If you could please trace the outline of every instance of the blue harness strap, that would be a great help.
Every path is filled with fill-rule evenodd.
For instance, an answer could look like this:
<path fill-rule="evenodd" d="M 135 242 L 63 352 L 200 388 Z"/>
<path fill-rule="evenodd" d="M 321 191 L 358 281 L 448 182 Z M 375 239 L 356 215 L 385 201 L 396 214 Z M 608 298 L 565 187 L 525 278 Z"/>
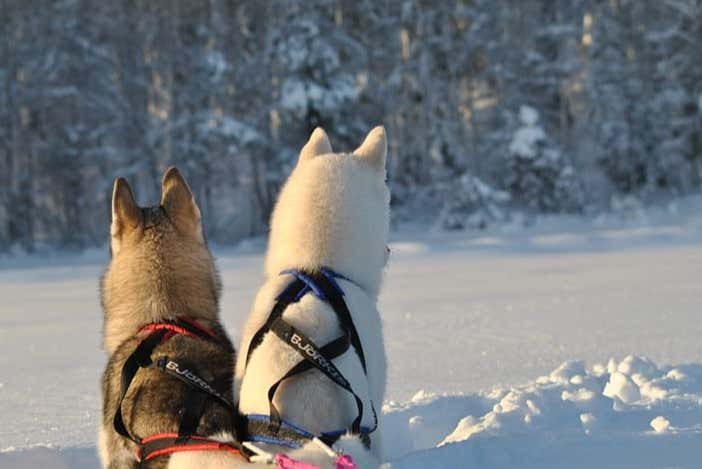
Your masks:
<path fill-rule="evenodd" d="M 329 299 L 313 276 L 296 269 L 285 269 L 279 275 L 291 275 L 306 285 L 296 293 L 292 302 L 297 302 L 308 293 L 313 293 L 316 297 L 325 302 L 329 302 Z M 346 277 L 328 268 L 324 267 L 319 270 L 333 288 L 336 294 L 341 296 L 345 296 L 343 289 L 338 284 L 337 279 L 342 279 L 354 283 Z M 287 286 L 275 299 L 278 300 L 285 295 L 287 290 L 295 285 L 294 282 Z"/>
<path fill-rule="evenodd" d="M 293 449 L 297 449 L 316 436 L 313 434 L 285 420 L 281 420 L 281 424 L 278 430 L 274 432 L 270 431 L 271 425 L 271 420 L 268 415 L 258 414 L 250 414 L 246 416 L 248 420 L 248 428 L 251 430 L 248 436 L 248 441 L 279 445 Z M 318 436 L 324 441 L 334 441 L 347 432 L 346 428 L 340 430 L 323 432 Z M 363 426 L 360 431 L 361 435 L 368 435 L 374 430 L 369 427 Z"/>

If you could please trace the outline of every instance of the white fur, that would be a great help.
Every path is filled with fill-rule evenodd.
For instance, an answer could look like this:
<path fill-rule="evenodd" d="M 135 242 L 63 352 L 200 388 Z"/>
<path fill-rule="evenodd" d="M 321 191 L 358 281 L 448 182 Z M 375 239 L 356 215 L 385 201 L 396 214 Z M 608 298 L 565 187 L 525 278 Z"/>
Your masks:
<path fill-rule="evenodd" d="M 101 424 L 98 429 L 98 433 L 97 450 L 99 459 L 102 467 L 105 468 L 111 463 L 115 465 L 114 467 L 121 467 L 120 462 L 125 466 L 129 466 L 132 464 L 134 457 L 133 453 L 128 451 L 124 448 L 117 449 L 115 453 L 110 453 L 108 441 L 108 430 L 105 426 Z"/>
<path fill-rule="evenodd" d="M 195 468 L 224 469 L 235 467 L 246 464 L 244 459 L 240 456 L 223 451 L 192 451 L 188 452 L 177 452 L 172 454 L 169 460 L 167 469 L 191 469 Z M 207 437 L 210 439 L 225 443 L 230 443 L 234 441 L 233 436 L 228 433 L 224 432 Z"/>
<path fill-rule="evenodd" d="M 98 429 L 98 440 L 97 449 L 99 458 L 101 463 L 101 467 L 105 468 L 108 466 L 110 459 L 109 450 L 108 452 L 107 436 L 105 426 L 101 424 Z"/>
<path fill-rule="evenodd" d="M 371 399 L 380 413 L 385 391 L 386 363 L 380 317 L 376 304 L 385 262 L 389 220 L 389 192 L 385 183 L 386 146 L 384 129 L 380 127 L 373 130 L 354 154 L 334 154 L 324 131 L 317 128 L 303 149 L 296 167 L 284 185 L 273 213 L 265 270 L 265 282 L 258 294 L 244 329 L 236 369 L 236 382 L 240 389 L 240 411 L 245 414 L 269 414 L 268 388 L 300 360 L 299 354 L 268 333 L 244 370 L 250 340 L 271 312 L 275 298 L 293 277 L 278 275 L 283 269 L 312 269 L 327 266 L 352 280 L 339 282 L 360 337 L 368 365 L 368 377 L 364 373 L 353 347 L 334 362 L 364 402 L 363 426 L 371 426 L 373 422 L 370 407 Z M 291 379 L 279 387 L 275 403 L 285 419 L 314 433 L 347 428 L 356 415 L 357 409 L 352 396 L 316 370 Z M 307 295 L 286 309 L 283 317 L 321 346 L 342 335 L 335 314 L 329 306 L 312 295 Z M 342 441 L 352 449 L 352 456 L 365 459 L 372 456 L 357 454 L 362 447 L 355 437 L 345 437 Z M 372 437 L 373 452 L 379 454 L 377 432 Z M 303 454 L 312 453 L 309 447 Z"/>
<path fill-rule="evenodd" d="M 185 452 L 178 452 L 171 455 L 169 461 L 167 469 L 192 469 L 197 468 L 220 469 L 226 469 L 235 467 L 239 464 L 245 464 L 240 457 L 221 451 L 189 451 Z"/>

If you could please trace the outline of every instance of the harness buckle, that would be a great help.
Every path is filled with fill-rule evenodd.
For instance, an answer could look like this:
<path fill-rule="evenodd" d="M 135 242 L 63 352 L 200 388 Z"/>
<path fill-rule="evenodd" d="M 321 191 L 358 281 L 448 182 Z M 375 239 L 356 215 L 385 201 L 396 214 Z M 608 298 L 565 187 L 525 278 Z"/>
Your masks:
<path fill-rule="evenodd" d="M 246 449 L 255 454 L 249 457 L 249 461 L 253 463 L 258 462 L 266 464 L 269 464 L 273 462 L 275 458 L 274 455 L 264 450 L 256 445 L 252 443 L 247 441 L 248 442 L 242 442 L 242 446 Z"/>

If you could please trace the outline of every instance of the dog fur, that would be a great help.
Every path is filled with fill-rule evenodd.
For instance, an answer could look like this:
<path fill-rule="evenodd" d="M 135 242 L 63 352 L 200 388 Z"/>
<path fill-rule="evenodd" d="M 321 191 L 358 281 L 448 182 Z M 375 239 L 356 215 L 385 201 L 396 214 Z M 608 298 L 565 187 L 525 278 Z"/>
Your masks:
<path fill-rule="evenodd" d="M 298 163 L 282 189 L 271 218 L 271 228 L 265 264 L 265 281 L 258 294 L 244 329 L 236 370 L 236 385 L 240 390 L 239 411 L 244 414 L 269 414 L 267 392 L 270 386 L 300 360 L 299 355 L 268 332 L 245 366 L 250 339 L 266 320 L 280 291 L 291 281 L 291 277 L 279 273 L 288 268 L 315 270 L 325 265 L 353 281 L 339 280 L 363 346 L 368 368 L 366 377 L 355 351 L 351 349 L 333 361 L 364 401 L 363 426 L 372 426 L 371 399 L 380 412 L 385 392 L 386 362 L 380 316 L 376 306 L 384 266 L 387 259 L 386 246 L 389 227 L 389 192 L 385 182 L 386 138 L 384 128 L 378 127 L 370 132 L 361 146 L 352 153 L 334 153 L 325 132 L 320 128 L 316 129 L 300 153 Z M 347 428 L 355 417 L 357 410 L 352 396 L 315 370 L 287 380 L 279 388 L 275 402 L 283 418 L 313 433 Z M 321 346 L 338 337 L 341 332 L 336 316 L 330 306 L 310 294 L 286 308 L 283 318 Z M 345 436 L 335 446 L 346 449 L 364 467 L 377 467 L 380 454 L 378 431 L 372 434 L 372 455 L 363 449 L 357 437 Z M 289 454 L 306 459 L 313 456 L 314 449 L 309 445 Z"/>
<path fill-rule="evenodd" d="M 176 335 L 157 348 L 159 353 L 196 364 L 199 375 L 225 395 L 233 397 L 232 374 L 235 352 L 219 321 L 218 304 L 220 293 L 220 280 L 202 233 L 200 212 L 186 183 L 176 168 L 171 168 L 163 176 L 161 205 L 146 208 L 138 207 L 127 181 L 119 177 L 115 182 L 112 199 L 111 258 L 101 282 L 101 296 L 104 315 L 104 348 L 110 358 L 103 377 L 103 420 L 99 432 L 98 444 L 102 467 L 112 469 L 137 467 L 134 443 L 119 435 L 112 426 L 120 389 L 121 368 L 143 337 L 137 334 L 144 325 L 184 316 L 216 332 L 222 343 Z M 136 375 L 122 405 L 125 424 L 132 434 L 141 438 L 160 432 L 177 432 L 180 417 L 178 413 L 186 395 L 187 385 L 159 370 L 141 369 Z M 149 461 L 148 468 L 185 467 L 182 462 L 186 460 L 187 467 L 228 467 L 237 457 L 220 452 L 190 452 L 185 456 L 179 453 Z M 232 441 L 232 416 L 222 405 L 207 399 L 197 433 L 204 436 L 215 435 L 219 441 Z"/>

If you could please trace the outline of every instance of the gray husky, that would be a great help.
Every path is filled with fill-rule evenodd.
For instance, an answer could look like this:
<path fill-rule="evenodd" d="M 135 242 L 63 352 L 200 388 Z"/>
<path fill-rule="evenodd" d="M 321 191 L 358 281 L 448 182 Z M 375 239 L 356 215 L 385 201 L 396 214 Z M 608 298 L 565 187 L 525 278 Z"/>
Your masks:
<path fill-rule="evenodd" d="M 171 168 L 163 177 L 161 202 L 158 206 L 142 208 L 137 205 L 128 183 L 120 177 L 115 181 L 112 198 L 111 258 L 101 282 L 101 296 L 104 313 L 104 347 L 109 357 L 103 380 L 103 418 L 99 433 L 99 454 L 104 468 L 138 468 L 225 467 L 242 460 L 238 453 L 233 408 L 232 372 L 236 353 L 219 320 L 218 313 L 220 281 L 202 232 L 200 213 L 188 186 L 177 169 Z"/>

